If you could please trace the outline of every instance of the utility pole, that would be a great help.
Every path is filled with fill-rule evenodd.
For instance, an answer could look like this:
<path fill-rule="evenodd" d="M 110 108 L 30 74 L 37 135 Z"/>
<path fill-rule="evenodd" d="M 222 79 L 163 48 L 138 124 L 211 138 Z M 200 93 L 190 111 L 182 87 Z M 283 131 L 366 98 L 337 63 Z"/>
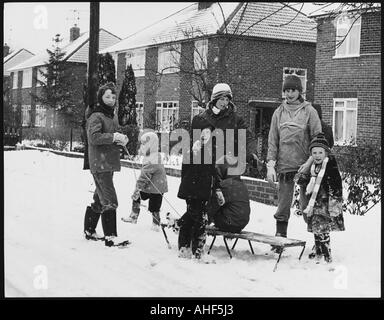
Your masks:
<path fill-rule="evenodd" d="M 100 2 L 90 2 L 90 21 L 89 44 L 89 48 L 88 71 L 88 101 L 90 106 L 96 105 L 97 99 L 96 95 L 98 88 L 98 62 L 99 40 L 99 12 Z"/>

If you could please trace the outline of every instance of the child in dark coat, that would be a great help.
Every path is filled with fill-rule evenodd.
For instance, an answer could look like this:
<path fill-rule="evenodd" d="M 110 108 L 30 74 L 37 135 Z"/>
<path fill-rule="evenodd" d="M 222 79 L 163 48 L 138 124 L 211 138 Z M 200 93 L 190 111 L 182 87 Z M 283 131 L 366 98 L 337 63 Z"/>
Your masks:
<path fill-rule="evenodd" d="M 247 188 L 241 179 L 239 175 L 231 174 L 230 168 L 236 165 L 237 158 L 228 155 L 217 161 L 214 181 L 214 185 L 217 201 L 212 201 L 209 213 L 216 227 L 223 231 L 238 233 L 248 224 L 250 217 L 250 202 Z"/>
<path fill-rule="evenodd" d="M 105 245 L 109 247 L 127 245 L 129 241 L 122 241 L 117 237 L 116 212 L 118 205 L 117 197 L 113 182 L 113 175 L 115 171 L 120 171 L 120 151 L 118 145 L 125 146 L 128 142 L 128 137 L 118 132 L 118 123 L 114 119 L 114 108 L 116 100 L 116 89 L 114 83 L 109 83 L 99 88 L 97 96 L 97 104 L 94 108 L 90 109 L 86 123 L 86 128 L 88 144 L 89 165 L 96 187 L 93 197 L 94 201 L 91 205 L 87 207 L 84 220 L 84 231 L 86 239 L 99 240 L 95 230 L 101 214 L 102 225 L 104 234 Z"/>
<path fill-rule="evenodd" d="M 210 151 L 207 145 L 213 128 L 210 123 L 197 114 L 192 121 L 192 130 L 197 129 L 201 129 L 202 133 L 199 140 L 192 141 L 192 147 L 190 151 L 184 155 L 185 159 L 183 160 L 181 176 L 181 182 L 178 193 L 178 197 L 186 200 L 187 206 L 187 212 L 179 219 L 178 224 L 180 227 L 178 241 L 179 257 L 189 257 L 192 249 L 192 255 L 197 259 L 201 259 L 203 254 L 203 250 L 206 240 L 206 233 L 205 229 L 207 222 L 207 204 L 211 196 L 213 182 L 214 168 L 212 161 L 205 161 L 207 155 L 210 158 L 211 154 L 205 154 Z"/>
<path fill-rule="evenodd" d="M 309 258 L 315 258 L 320 259 L 323 254 L 326 262 L 332 262 L 329 233 L 332 231 L 345 231 L 342 204 L 343 204 L 342 189 L 342 181 L 335 157 L 330 154 L 329 142 L 325 139 L 324 134 L 320 133 L 311 141 L 309 148 L 314 161 L 311 167 L 311 179 L 306 188 L 306 194 L 311 196 L 308 205 L 302 213 L 306 215 L 307 227 L 308 231 L 314 233 L 315 243 L 315 252 L 310 254 Z"/>

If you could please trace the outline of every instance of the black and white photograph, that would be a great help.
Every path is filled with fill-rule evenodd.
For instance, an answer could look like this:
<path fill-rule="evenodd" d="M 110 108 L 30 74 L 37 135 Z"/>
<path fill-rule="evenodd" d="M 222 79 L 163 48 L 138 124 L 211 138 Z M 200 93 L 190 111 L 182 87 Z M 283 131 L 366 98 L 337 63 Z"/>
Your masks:
<path fill-rule="evenodd" d="M 381 224 L 381 121 L 382 117 L 381 48 L 381 3 L 260 2 L 4 2 L 3 7 L 3 54 L 4 298 L 300 298 L 381 298 Z M 178 317 L 211 315 L 236 316 L 237 311 L 228 299 L 220 304 L 206 304 L 205 308 L 153 303 L 146 312 L 148 316 Z"/>

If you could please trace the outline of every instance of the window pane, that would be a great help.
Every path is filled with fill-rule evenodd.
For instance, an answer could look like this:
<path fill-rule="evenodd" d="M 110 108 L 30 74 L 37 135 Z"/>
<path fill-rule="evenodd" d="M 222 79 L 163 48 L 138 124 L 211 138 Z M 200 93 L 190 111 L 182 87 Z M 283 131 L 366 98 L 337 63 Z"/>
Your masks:
<path fill-rule="evenodd" d="M 348 49 L 348 53 L 351 54 L 359 54 L 360 36 L 360 26 L 358 25 L 354 25 L 351 30 L 348 36 L 349 38 Z"/>
<path fill-rule="evenodd" d="M 18 75 L 17 71 L 13 73 L 13 88 L 16 89 L 17 87 L 18 79 Z"/>
<path fill-rule="evenodd" d="M 334 131 L 335 137 L 335 141 L 342 141 L 343 139 L 343 112 L 341 111 L 335 111 L 335 126 Z"/>
<path fill-rule="evenodd" d="M 355 100 L 349 100 L 347 101 L 346 102 L 346 106 L 349 110 L 349 108 L 356 109 L 357 107 L 357 101 Z"/>
<path fill-rule="evenodd" d="M 354 110 L 347 110 L 346 115 L 346 141 L 354 144 L 356 139 L 356 120 L 357 112 Z"/>
<path fill-rule="evenodd" d="M 335 103 L 335 107 L 336 109 L 340 109 L 344 108 L 344 102 L 342 101 L 336 101 Z"/>

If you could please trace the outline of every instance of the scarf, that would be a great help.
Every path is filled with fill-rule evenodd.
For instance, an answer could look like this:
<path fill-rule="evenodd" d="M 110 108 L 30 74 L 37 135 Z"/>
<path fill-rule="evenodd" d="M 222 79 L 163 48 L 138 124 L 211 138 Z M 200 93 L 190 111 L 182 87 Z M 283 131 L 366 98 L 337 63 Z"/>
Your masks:
<path fill-rule="evenodd" d="M 114 107 L 112 108 L 109 106 L 108 106 L 102 102 L 102 103 L 99 102 L 93 109 L 91 113 L 100 112 L 109 117 L 112 118 L 114 117 Z"/>
<path fill-rule="evenodd" d="M 306 216 L 311 216 L 313 213 L 313 209 L 315 202 L 321 183 L 322 180 L 325 173 L 327 163 L 328 163 L 329 158 L 327 157 L 326 156 L 322 163 L 321 168 L 318 174 L 315 173 L 315 163 L 312 164 L 311 169 L 311 178 L 309 183 L 306 189 L 306 193 L 309 194 L 313 193 L 312 194 L 309 202 L 307 208 L 303 211 L 308 215 Z"/>

